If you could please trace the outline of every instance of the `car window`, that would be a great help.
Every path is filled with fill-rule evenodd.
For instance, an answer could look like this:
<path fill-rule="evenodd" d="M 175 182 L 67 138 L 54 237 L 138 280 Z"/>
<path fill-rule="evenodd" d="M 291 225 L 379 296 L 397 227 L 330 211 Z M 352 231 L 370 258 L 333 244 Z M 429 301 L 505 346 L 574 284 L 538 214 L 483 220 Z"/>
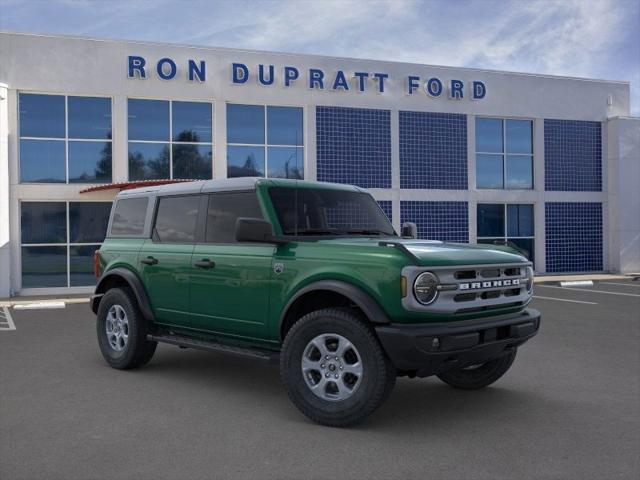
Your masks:
<path fill-rule="evenodd" d="M 148 202 L 148 197 L 139 197 L 137 198 L 120 199 L 116 202 L 110 234 L 114 236 L 137 236 L 143 233 Z"/>
<path fill-rule="evenodd" d="M 235 192 L 210 194 L 205 238 L 207 243 L 236 243 L 235 232 L 236 221 L 239 217 L 252 218 L 263 218 L 259 203 L 255 191 L 249 192 Z"/>
<path fill-rule="evenodd" d="M 153 233 L 154 241 L 165 243 L 195 243 L 196 227 L 200 197 L 199 195 L 184 196 L 168 197 L 160 198 L 156 218 L 155 227 Z"/>

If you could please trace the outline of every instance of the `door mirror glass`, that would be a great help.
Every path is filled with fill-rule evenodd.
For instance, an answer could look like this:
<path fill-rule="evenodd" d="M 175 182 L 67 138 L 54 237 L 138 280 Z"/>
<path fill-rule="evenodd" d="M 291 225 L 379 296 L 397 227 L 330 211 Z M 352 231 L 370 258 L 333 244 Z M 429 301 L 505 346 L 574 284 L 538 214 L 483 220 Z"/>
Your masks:
<path fill-rule="evenodd" d="M 256 242 L 261 243 L 266 242 L 268 243 L 273 241 L 273 230 L 271 224 L 263 219 L 253 218 L 245 218 L 241 217 L 237 219 L 236 224 L 235 237 L 238 242 Z"/>
<path fill-rule="evenodd" d="M 411 222 L 406 222 L 402 224 L 401 233 L 402 237 L 414 239 L 418 238 L 417 237 L 417 226 L 415 223 Z"/>

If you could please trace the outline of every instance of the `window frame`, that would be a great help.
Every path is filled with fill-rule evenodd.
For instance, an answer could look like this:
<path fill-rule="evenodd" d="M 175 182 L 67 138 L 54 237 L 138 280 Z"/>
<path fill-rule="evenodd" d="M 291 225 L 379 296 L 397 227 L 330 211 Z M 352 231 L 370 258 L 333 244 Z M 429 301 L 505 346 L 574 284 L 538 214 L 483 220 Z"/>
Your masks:
<path fill-rule="evenodd" d="M 129 160 L 129 146 L 131 143 L 164 145 L 168 145 L 169 153 L 169 172 L 168 179 L 174 179 L 173 172 L 173 145 L 186 145 L 211 146 L 211 175 L 211 179 L 215 178 L 215 128 L 215 101 L 203 99 L 169 99 L 163 98 L 135 96 L 126 96 L 126 128 L 127 134 L 126 138 L 127 156 L 127 181 L 134 181 L 147 180 L 145 179 L 131 180 Z M 169 106 L 169 135 L 167 140 L 133 140 L 129 138 L 129 100 L 140 100 L 168 102 Z M 196 103 L 209 104 L 211 109 L 211 142 L 182 142 L 173 140 L 173 102 L 186 103 Z M 155 224 L 155 215 L 154 217 L 154 226 Z"/>
<path fill-rule="evenodd" d="M 61 203 L 65 204 L 65 223 L 66 233 L 64 242 L 56 243 L 49 242 L 41 243 L 23 243 L 21 237 L 19 242 L 20 256 L 19 266 L 20 276 L 20 283 L 22 287 L 22 247 L 64 247 L 66 254 L 66 285 L 55 287 L 27 287 L 21 290 L 28 290 L 53 289 L 60 288 L 64 289 L 69 288 L 82 288 L 89 287 L 94 288 L 95 284 L 85 285 L 71 285 L 71 247 L 96 246 L 97 251 L 103 243 L 89 242 L 71 242 L 70 213 L 70 203 L 111 203 L 111 208 L 105 235 L 105 241 L 108 236 L 111 220 L 111 213 L 113 209 L 113 201 L 101 200 L 88 200 L 84 201 L 74 200 L 29 200 L 21 199 L 19 202 L 19 231 L 22 232 L 22 205 L 26 203 Z"/>
<path fill-rule="evenodd" d="M 64 93 L 43 92 L 27 90 L 19 90 L 17 93 L 17 137 L 18 149 L 18 183 L 26 185 L 71 185 L 104 184 L 113 183 L 114 145 L 114 140 L 115 132 L 113 126 L 114 97 L 110 95 L 100 94 L 71 95 Z M 58 96 L 64 98 L 64 137 L 59 138 L 55 137 L 42 137 L 22 136 L 20 130 L 20 94 L 33 95 L 39 95 Z M 65 170 L 63 182 L 23 182 L 21 179 L 22 170 L 21 159 L 21 140 L 50 141 L 64 142 Z M 109 99 L 110 105 L 111 127 L 111 138 L 100 139 L 92 138 L 74 138 L 69 136 L 69 114 L 68 101 L 69 97 L 94 98 L 105 98 Z M 86 142 L 93 143 L 102 142 L 111 144 L 111 177 L 110 181 L 69 182 L 69 141 L 74 142 Z"/>
<path fill-rule="evenodd" d="M 228 125 L 226 125 L 227 129 L 226 136 L 226 145 L 227 153 L 226 158 L 227 176 L 228 178 L 228 147 L 251 147 L 262 148 L 264 152 L 264 177 L 260 178 L 283 178 L 281 177 L 269 177 L 269 156 L 268 151 L 270 147 L 281 148 L 301 148 L 303 153 L 302 166 L 303 171 L 302 180 L 305 180 L 307 173 L 307 140 L 306 136 L 307 122 L 307 109 L 305 105 L 287 104 L 275 104 L 259 102 L 249 103 L 227 101 L 225 104 L 225 111 L 230 105 L 251 106 L 258 106 L 263 108 L 264 132 L 264 143 L 257 143 L 253 144 L 228 142 Z M 300 145 L 276 144 L 270 144 L 268 137 L 268 107 L 298 108 L 302 110 L 302 136 Z M 225 124 L 227 116 L 225 114 Z M 244 178 L 242 177 L 232 177 L 235 178 Z"/>
<path fill-rule="evenodd" d="M 502 240 L 506 241 L 523 239 L 528 240 L 532 240 L 533 242 L 534 251 L 530 252 L 530 256 L 535 260 L 535 244 L 536 240 L 535 221 L 535 203 L 527 202 L 510 202 L 488 201 L 484 201 L 476 203 L 476 244 L 483 244 L 478 241 L 481 240 Z M 478 207 L 485 204 L 494 205 L 501 205 L 503 208 L 503 218 L 504 236 L 482 236 L 478 235 Z M 508 206 L 523 205 L 531 206 L 532 212 L 532 227 L 533 235 L 529 236 L 508 236 Z"/>
<path fill-rule="evenodd" d="M 474 131 L 475 173 L 476 183 L 475 188 L 478 190 L 519 190 L 528 191 L 536 189 L 535 172 L 534 164 L 535 156 L 535 119 L 528 117 L 504 117 L 479 115 L 474 117 Z M 478 119 L 500 120 L 502 128 L 502 148 L 501 152 L 487 152 L 477 150 L 477 132 L 476 123 Z M 478 155 L 493 155 L 502 157 L 502 188 L 478 187 L 477 160 Z M 508 120 L 523 121 L 529 121 L 531 124 L 531 153 L 511 153 L 507 152 L 507 129 L 506 125 Z M 507 186 L 507 156 L 529 157 L 531 160 L 531 188 L 515 188 Z M 481 202 L 484 203 L 492 203 L 490 202 Z"/>

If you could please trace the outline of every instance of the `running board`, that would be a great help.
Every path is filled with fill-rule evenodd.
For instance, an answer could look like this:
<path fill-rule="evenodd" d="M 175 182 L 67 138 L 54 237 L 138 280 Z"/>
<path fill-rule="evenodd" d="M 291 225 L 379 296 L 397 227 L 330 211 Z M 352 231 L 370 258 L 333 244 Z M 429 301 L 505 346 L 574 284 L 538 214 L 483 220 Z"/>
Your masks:
<path fill-rule="evenodd" d="M 279 363 L 279 352 L 263 349 L 249 348 L 227 345 L 213 341 L 204 340 L 183 336 L 169 334 L 163 335 L 157 335 L 147 334 L 147 340 L 174 345 L 184 348 L 190 348 L 212 352 L 225 353 L 233 355 L 258 359 L 272 363 Z"/>

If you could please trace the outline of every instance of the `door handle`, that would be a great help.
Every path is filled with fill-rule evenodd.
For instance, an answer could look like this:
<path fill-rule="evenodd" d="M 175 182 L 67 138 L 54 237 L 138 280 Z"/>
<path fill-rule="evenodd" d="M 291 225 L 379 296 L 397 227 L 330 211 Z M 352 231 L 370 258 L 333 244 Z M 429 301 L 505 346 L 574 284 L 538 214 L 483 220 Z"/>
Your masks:
<path fill-rule="evenodd" d="M 201 259 L 203 260 L 194 262 L 194 266 L 205 269 L 210 269 L 215 267 L 215 262 L 211 261 L 208 259 Z"/>
<path fill-rule="evenodd" d="M 152 256 L 149 256 L 139 261 L 142 263 L 148 265 L 154 265 L 158 263 L 158 260 Z"/>

